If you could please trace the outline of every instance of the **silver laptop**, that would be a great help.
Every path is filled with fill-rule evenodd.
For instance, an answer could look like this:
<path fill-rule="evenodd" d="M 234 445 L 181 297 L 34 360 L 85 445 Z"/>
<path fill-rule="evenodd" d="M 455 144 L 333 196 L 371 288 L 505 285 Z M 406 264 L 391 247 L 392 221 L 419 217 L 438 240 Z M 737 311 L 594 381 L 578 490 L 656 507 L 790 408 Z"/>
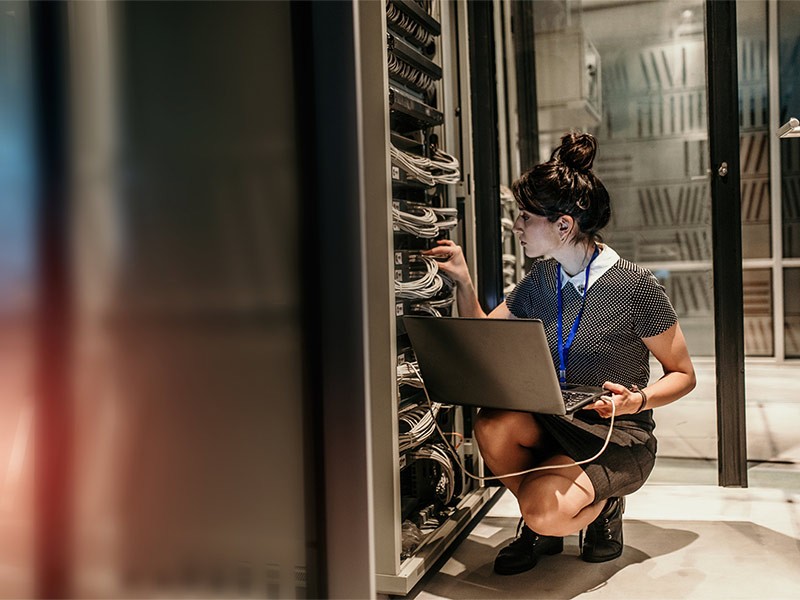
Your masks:
<path fill-rule="evenodd" d="M 500 319 L 449 317 L 404 316 L 404 323 L 418 361 L 420 371 L 432 401 L 447 404 L 467 405 L 557 415 L 570 414 L 609 392 L 599 387 L 568 385 L 562 389 L 557 378 L 542 321 L 535 319 Z"/>

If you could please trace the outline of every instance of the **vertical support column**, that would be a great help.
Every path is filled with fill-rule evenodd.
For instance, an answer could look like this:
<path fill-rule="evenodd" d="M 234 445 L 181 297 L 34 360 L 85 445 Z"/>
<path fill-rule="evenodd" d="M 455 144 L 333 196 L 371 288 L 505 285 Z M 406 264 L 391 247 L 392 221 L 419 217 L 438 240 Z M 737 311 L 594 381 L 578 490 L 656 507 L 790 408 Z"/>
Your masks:
<path fill-rule="evenodd" d="M 770 190 L 772 255 L 773 325 L 774 355 L 777 362 L 783 362 L 785 358 L 785 322 L 784 299 L 783 245 L 782 187 L 781 168 L 781 139 L 774 133 L 781 124 L 780 119 L 780 81 L 778 4 L 777 0 L 770 0 L 767 4 L 768 26 L 768 97 L 769 101 L 768 128 L 770 172 L 769 182 Z"/>
<path fill-rule="evenodd" d="M 534 15 L 534 6 L 532 2 L 511 2 L 514 47 L 515 51 L 517 80 L 517 103 L 518 107 L 520 168 L 522 173 L 539 162 L 538 117 L 535 52 Z"/>
<path fill-rule="evenodd" d="M 493 18 L 495 45 L 496 77 L 497 82 L 498 138 L 498 148 L 499 180 L 510 183 L 509 177 L 511 157 L 509 134 L 510 129 L 509 124 L 510 118 L 509 111 L 512 105 L 508 98 L 509 92 L 505 55 L 504 32 L 504 13 L 508 8 L 503 1 L 493 3 Z"/>
<path fill-rule="evenodd" d="M 474 191 L 476 220 L 480 225 L 476 231 L 478 297 L 485 311 L 490 311 L 502 301 L 503 293 L 501 263 L 502 259 L 499 192 L 499 155 L 498 148 L 496 67 L 494 49 L 493 5 L 489 2 L 469 2 L 467 9 L 468 21 L 473 135 L 475 187 Z"/>
<path fill-rule="evenodd" d="M 367 375 L 372 421 L 372 491 L 375 555 L 375 568 L 378 575 L 396 575 L 400 570 L 400 557 L 402 553 L 399 433 L 398 410 L 398 388 L 396 384 L 397 344 L 394 284 L 394 242 L 392 228 L 392 197 L 388 95 L 386 8 L 385 2 L 357 2 L 359 58 L 360 106 L 360 133 L 363 193 L 367 200 L 364 207 L 365 247 L 369 249 L 365 256 L 366 294 L 365 314 L 369 324 L 369 371 Z"/>
<path fill-rule="evenodd" d="M 374 554 L 372 525 L 370 408 L 366 383 L 367 361 L 364 320 L 364 197 L 361 178 L 362 153 L 359 142 L 360 114 L 360 91 L 357 77 L 359 49 L 357 44 L 358 14 L 353 2 L 316 2 L 293 5 L 293 31 L 298 89 L 298 127 L 304 170 L 300 183 L 306 221 L 301 262 L 309 268 L 303 279 L 305 337 L 307 408 L 312 411 L 316 472 L 315 484 L 316 500 L 317 585 L 313 597 L 342 598 L 366 598 L 375 596 Z"/>
<path fill-rule="evenodd" d="M 322 400 L 323 386 L 320 376 L 323 357 L 320 351 L 322 323 L 320 312 L 313 306 L 313 296 L 321 292 L 318 277 L 305 277 L 300 280 L 302 286 L 303 410 L 304 432 L 303 430 L 305 504 L 306 589 L 309 598 L 327 597 L 328 583 L 325 520 L 325 488 L 324 445 L 321 440 L 324 432 L 324 422 Z M 293 3 L 291 7 L 292 49 L 294 60 L 294 89 L 297 107 L 295 128 L 298 134 L 297 151 L 299 161 L 305 161 L 309 170 L 316 167 L 316 163 L 309 160 L 309 154 L 317 149 L 314 135 L 316 124 L 313 102 L 315 87 L 312 71 L 314 63 L 313 51 L 306 39 L 312 19 L 310 3 Z M 305 227 L 301 231 L 299 251 L 302 265 L 314 259 L 313 239 L 320 226 L 320 219 L 315 204 L 305 214 Z M 299 190 L 299 198 L 313 203 L 315 191 L 312 178 L 310 184 Z"/>
<path fill-rule="evenodd" d="M 741 215 L 737 57 L 736 6 L 733 0 L 706 1 L 706 40 L 712 217 L 714 300 L 715 309 L 719 486 L 747 487 L 747 470 L 744 369 Z"/>
<path fill-rule="evenodd" d="M 67 19 L 68 3 L 31 3 L 30 8 L 33 47 L 35 99 L 37 114 L 37 152 L 39 180 L 37 215 L 37 338 L 35 382 L 35 437 L 36 451 L 35 516 L 36 520 L 35 549 L 36 598 L 66 598 L 71 596 L 72 490 L 73 472 L 71 426 L 71 299 L 69 253 L 69 165 L 67 149 L 69 104 L 68 99 Z"/>

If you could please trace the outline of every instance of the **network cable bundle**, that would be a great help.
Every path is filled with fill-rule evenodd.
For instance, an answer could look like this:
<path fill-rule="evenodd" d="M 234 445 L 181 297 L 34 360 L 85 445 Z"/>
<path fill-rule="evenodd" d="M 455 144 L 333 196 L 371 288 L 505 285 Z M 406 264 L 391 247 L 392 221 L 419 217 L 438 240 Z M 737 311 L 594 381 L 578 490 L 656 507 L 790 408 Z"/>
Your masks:
<path fill-rule="evenodd" d="M 455 431 L 457 409 L 435 403 L 429 405 L 421 393 L 422 383 L 402 320 L 403 315 L 419 314 L 440 317 L 452 315 L 455 289 L 453 281 L 440 269 L 438 261 L 422 253 L 436 245 L 437 240 L 448 239 L 460 228 L 459 212 L 448 198 L 448 186 L 461 182 L 460 163 L 441 143 L 444 117 L 440 100 L 443 71 L 436 61 L 442 27 L 432 13 L 439 7 L 429 0 L 386 0 L 388 97 L 390 120 L 390 146 L 392 197 L 390 211 L 394 242 L 394 282 L 397 343 L 398 447 L 400 467 L 403 544 L 402 559 L 422 548 L 429 533 L 439 527 L 450 515 L 464 486 L 461 470 L 445 448 L 443 435 L 451 442 L 460 435 Z"/>
<path fill-rule="evenodd" d="M 455 511 L 454 501 L 462 491 L 463 485 L 457 465 L 453 462 L 445 445 L 434 440 L 408 451 L 407 456 L 415 461 L 405 472 L 410 475 L 403 480 L 402 558 L 406 558 L 422 547 L 429 538 L 429 534 L 444 523 Z M 413 498 L 425 498 L 423 503 L 415 503 L 409 500 Z"/>
<path fill-rule="evenodd" d="M 416 364 L 413 360 L 408 362 L 399 358 L 397 368 L 397 380 L 398 386 L 408 385 L 420 389 L 423 387 L 421 378 L 416 369 Z M 418 400 L 422 400 L 424 398 L 419 398 Z"/>
<path fill-rule="evenodd" d="M 438 417 L 443 405 L 433 402 L 430 408 L 424 400 L 424 396 L 417 393 L 401 406 L 398 413 L 399 427 L 400 452 L 405 452 L 422 444 L 437 432 L 433 419 Z"/>
<path fill-rule="evenodd" d="M 440 475 L 435 486 L 435 492 L 442 504 L 447 506 L 453 498 L 456 490 L 457 483 L 455 467 L 445 446 L 441 444 L 432 443 L 420 447 L 412 451 L 409 455 L 414 458 L 435 461 L 437 464 Z"/>
<path fill-rule="evenodd" d="M 444 232 L 454 229 L 458 224 L 457 217 L 458 213 L 457 209 L 444 207 L 439 208 L 417 203 L 400 201 L 394 201 L 392 209 L 394 231 L 402 231 L 421 238 L 436 239 Z"/>
<path fill-rule="evenodd" d="M 401 455 L 401 499 L 402 511 L 403 553 L 405 558 L 416 550 L 427 538 L 428 533 L 443 523 L 450 515 L 455 492 L 460 488 L 461 476 L 456 465 L 441 442 L 442 424 L 438 422 L 441 414 L 448 412 L 452 408 L 435 402 L 429 403 L 424 393 L 420 393 L 423 384 L 416 364 L 412 362 L 402 362 L 406 355 L 401 355 L 397 368 L 398 387 L 414 390 L 411 394 L 405 394 L 398 410 L 399 451 Z"/>
<path fill-rule="evenodd" d="M 434 35 L 425 29 L 421 24 L 397 7 L 393 1 L 389 0 L 386 4 L 386 14 L 388 27 L 403 36 L 410 42 L 425 50 L 426 54 L 432 54 L 433 50 L 431 47 L 434 41 Z M 421 6 L 428 13 L 430 13 L 430 3 L 427 3 L 429 7 Z"/>
<path fill-rule="evenodd" d="M 405 329 L 402 317 L 406 315 L 428 315 L 438 317 L 451 315 L 455 300 L 455 284 L 449 276 L 439 270 L 437 261 L 414 250 L 395 250 L 395 313 L 397 317 L 397 335 L 405 335 Z"/>
<path fill-rule="evenodd" d="M 451 297 L 453 286 L 452 280 L 445 274 L 439 271 L 438 262 L 431 257 L 418 254 L 407 270 L 396 268 L 395 287 L 396 297 L 400 299 L 430 301 L 436 299 L 441 299 L 443 289 L 447 297 Z"/>
<path fill-rule="evenodd" d="M 392 146 L 390 152 L 392 163 L 404 169 L 406 173 L 416 180 L 424 184 L 432 186 L 441 183 L 448 184 L 454 184 L 460 181 L 459 163 L 455 158 L 434 147 L 430 151 L 430 158 L 409 153 Z"/>

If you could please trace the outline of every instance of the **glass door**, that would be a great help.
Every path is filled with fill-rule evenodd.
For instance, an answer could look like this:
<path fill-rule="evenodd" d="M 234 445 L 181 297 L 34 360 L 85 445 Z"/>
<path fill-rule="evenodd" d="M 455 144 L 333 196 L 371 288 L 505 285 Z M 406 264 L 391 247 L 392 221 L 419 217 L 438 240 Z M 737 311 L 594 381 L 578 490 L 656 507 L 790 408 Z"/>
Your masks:
<path fill-rule="evenodd" d="M 604 238 L 620 255 L 652 271 L 664 285 L 679 316 L 698 374 L 698 386 L 688 397 L 657 412 L 660 459 L 717 459 L 715 340 L 708 104 L 706 68 L 705 9 L 703 1 L 606 3 L 584 0 L 579 6 L 552 2 L 535 3 L 537 87 L 541 158 L 546 159 L 564 132 L 575 129 L 592 132 L 600 144 L 594 168 L 612 197 L 612 218 Z M 662 376 L 661 366 L 653 363 L 652 378 Z M 713 483 L 716 473 L 708 468 L 708 477 Z"/>

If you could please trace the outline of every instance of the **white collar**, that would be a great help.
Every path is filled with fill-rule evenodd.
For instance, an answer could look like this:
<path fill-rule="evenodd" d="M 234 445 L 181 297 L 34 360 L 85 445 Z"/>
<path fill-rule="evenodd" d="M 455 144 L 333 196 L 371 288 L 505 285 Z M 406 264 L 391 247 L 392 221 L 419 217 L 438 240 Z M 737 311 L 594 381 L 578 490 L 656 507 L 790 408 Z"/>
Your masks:
<path fill-rule="evenodd" d="M 620 259 L 619 255 L 609 246 L 605 244 L 597 244 L 600 249 L 600 252 L 595 260 L 592 262 L 588 281 L 588 287 L 590 287 L 610 268 Z M 561 272 L 561 283 L 562 289 L 567 283 L 571 283 L 579 293 L 583 293 L 583 287 L 585 279 L 585 269 L 571 277 L 562 269 Z"/>

